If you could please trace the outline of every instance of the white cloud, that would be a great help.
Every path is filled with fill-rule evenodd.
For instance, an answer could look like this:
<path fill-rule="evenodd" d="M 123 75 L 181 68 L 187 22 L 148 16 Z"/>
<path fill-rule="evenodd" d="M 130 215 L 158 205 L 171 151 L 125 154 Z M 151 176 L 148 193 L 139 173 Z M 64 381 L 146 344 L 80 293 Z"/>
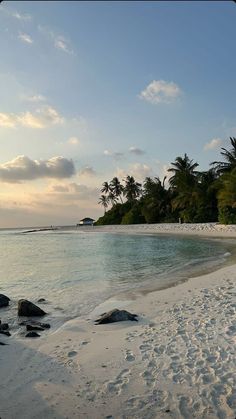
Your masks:
<path fill-rule="evenodd" d="M 130 153 L 137 155 L 141 155 L 146 154 L 144 153 L 146 152 L 141 149 L 137 147 L 130 147 L 129 150 Z"/>
<path fill-rule="evenodd" d="M 67 142 L 68 144 L 76 146 L 77 145 L 81 142 L 80 141 L 77 137 L 73 136 L 74 137 L 70 137 Z"/>
<path fill-rule="evenodd" d="M 182 92 L 179 86 L 173 82 L 167 82 L 163 80 L 154 80 L 140 93 L 139 98 L 149 102 L 153 104 L 166 103 L 170 103 L 172 102 L 180 96 Z"/>
<path fill-rule="evenodd" d="M 56 48 L 61 50 L 69 54 L 73 54 L 73 50 L 72 49 L 69 45 L 69 41 L 67 41 L 64 37 L 60 36 L 56 36 L 54 40 L 54 44 Z"/>
<path fill-rule="evenodd" d="M 80 176 L 95 176 L 96 174 L 95 170 L 90 166 L 86 166 L 80 170 L 79 173 Z"/>
<path fill-rule="evenodd" d="M 63 117 L 59 115 L 58 111 L 57 111 L 53 108 L 49 106 L 47 106 L 45 107 L 40 109 L 36 111 L 39 119 L 41 119 L 42 122 L 45 126 L 49 124 L 61 124 L 64 122 L 64 118 Z"/>
<path fill-rule="evenodd" d="M 113 157 L 114 159 L 118 160 L 124 156 L 124 153 L 120 152 L 112 152 L 108 150 L 104 150 L 103 154 L 107 156 Z"/>
<path fill-rule="evenodd" d="M 9 7 L 3 7 L 1 8 L 1 12 L 10 17 L 12 17 L 18 20 L 23 22 L 24 21 L 28 21 L 32 20 L 32 16 L 29 14 L 25 14 L 17 12 L 19 11 L 14 10 L 8 6 Z"/>
<path fill-rule="evenodd" d="M 123 169 L 118 169 L 116 174 L 118 178 L 122 178 L 123 179 L 128 175 L 130 175 L 134 177 L 136 181 L 138 181 L 143 182 L 146 177 L 151 176 L 153 175 L 153 171 L 151 167 L 146 164 L 137 163 L 133 163 L 135 164 L 130 165 L 127 170 Z"/>
<path fill-rule="evenodd" d="M 47 160 L 32 160 L 28 157 L 23 155 L 22 156 L 18 156 L 12 160 L 0 165 L 0 178 L 3 182 L 18 183 L 24 180 L 31 180 L 43 178 L 69 178 L 75 174 L 75 169 L 73 161 L 69 159 L 59 156 L 53 157 Z"/>
<path fill-rule="evenodd" d="M 61 124 L 64 122 L 64 118 L 53 108 L 49 106 L 44 107 L 36 110 L 34 114 L 28 111 L 20 114 L 16 114 L 0 113 L 0 127 L 6 127 L 13 128 L 18 126 L 22 126 L 27 127 L 38 129 L 44 128 L 50 125 Z"/>
<path fill-rule="evenodd" d="M 42 96 L 44 95 L 38 94 L 34 94 L 36 95 L 30 95 L 32 96 L 25 97 L 25 101 L 26 100 L 30 102 L 36 103 L 39 102 L 46 101 L 46 97 Z"/>
<path fill-rule="evenodd" d="M 213 150 L 217 148 L 222 144 L 222 140 L 219 138 L 213 138 L 211 141 L 205 144 L 204 149 L 205 151 L 212 150 Z"/>
<path fill-rule="evenodd" d="M 4 127 L 13 128 L 16 126 L 16 118 L 14 114 L 10 114 L 0 113 L 0 127 Z"/>
<path fill-rule="evenodd" d="M 73 183 L 62 184 L 64 183 L 56 184 L 52 184 L 49 189 L 48 192 L 50 194 L 56 194 L 60 195 L 63 194 L 63 198 L 65 201 L 68 200 L 81 200 L 96 199 L 96 201 L 99 194 L 100 194 L 100 190 L 98 189 L 99 188 L 89 187 L 83 184 L 77 184 L 79 183 L 71 182 Z M 61 198 L 59 195 L 59 199 L 61 200 Z"/>
<path fill-rule="evenodd" d="M 45 126 L 42 120 L 38 117 L 34 115 L 30 112 L 26 112 L 21 115 L 17 116 L 16 117 L 16 124 L 23 125 L 21 126 L 39 129 L 44 127 Z"/>
<path fill-rule="evenodd" d="M 25 33 L 19 33 L 18 38 L 23 42 L 29 44 L 33 44 L 33 40 L 30 35 L 29 35 Z"/>
<path fill-rule="evenodd" d="M 39 24 L 38 29 L 39 31 L 47 37 L 53 42 L 54 47 L 68 54 L 73 55 L 74 53 L 73 49 L 72 49 L 70 41 L 64 37 L 65 36 L 55 34 L 53 31 L 46 28 L 40 25 Z"/>
<path fill-rule="evenodd" d="M 22 14 L 16 11 L 12 11 L 11 14 L 11 16 L 19 20 L 24 21 L 30 21 L 32 19 L 31 15 L 27 14 Z"/>

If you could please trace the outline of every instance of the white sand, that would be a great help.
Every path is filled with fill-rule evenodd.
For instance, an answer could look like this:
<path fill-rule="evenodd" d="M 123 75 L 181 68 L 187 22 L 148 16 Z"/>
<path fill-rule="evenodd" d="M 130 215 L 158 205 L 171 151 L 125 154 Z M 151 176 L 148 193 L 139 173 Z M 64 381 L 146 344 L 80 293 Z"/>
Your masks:
<path fill-rule="evenodd" d="M 236 265 L 222 268 L 216 272 L 192 279 L 173 288 L 138 296 L 136 300 L 116 301 L 112 299 L 96 309 L 88 318 L 73 319 L 54 333 L 45 333 L 38 339 L 32 340 L 1 337 L 0 341 L 8 342 L 9 346 L 0 346 L 0 419 L 57 418 L 167 418 L 236 418 Z M 204 234 L 209 236 L 236 237 L 236 226 L 227 227 L 213 224 L 189 225 L 172 225 L 108 227 L 106 231 L 117 230 L 140 232 L 174 232 L 180 234 Z M 139 321 L 94 326 L 93 321 L 98 314 L 116 306 L 124 308 L 139 315 Z"/>

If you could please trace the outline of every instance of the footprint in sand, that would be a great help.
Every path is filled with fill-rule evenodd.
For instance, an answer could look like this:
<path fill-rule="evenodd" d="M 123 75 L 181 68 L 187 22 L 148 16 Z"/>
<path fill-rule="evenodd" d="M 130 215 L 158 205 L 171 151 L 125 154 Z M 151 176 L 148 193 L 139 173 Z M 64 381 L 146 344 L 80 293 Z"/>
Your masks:
<path fill-rule="evenodd" d="M 135 357 L 133 353 L 131 352 L 133 351 L 127 350 L 126 351 L 125 360 L 131 362 L 135 360 Z"/>
<path fill-rule="evenodd" d="M 152 371 L 146 370 L 144 372 L 139 375 L 144 379 L 146 385 L 149 386 L 153 386 L 155 384 L 156 380 L 153 374 L 152 375 Z"/>
<path fill-rule="evenodd" d="M 71 350 L 73 351 L 68 352 L 67 356 L 69 357 L 73 357 L 77 355 L 77 351 Z"/>
<path fill-rule="evenodd" d="M 111 393 L 120 394 L 122 390 L 126 387 L 129 382 L 129 378 L 128 375 L 130 374 L 130 370 L 129 369 L 125 369 L 121 371 L 114 380 L 115 381 L 110 381 L 106 383 L 107 390 Z"/>

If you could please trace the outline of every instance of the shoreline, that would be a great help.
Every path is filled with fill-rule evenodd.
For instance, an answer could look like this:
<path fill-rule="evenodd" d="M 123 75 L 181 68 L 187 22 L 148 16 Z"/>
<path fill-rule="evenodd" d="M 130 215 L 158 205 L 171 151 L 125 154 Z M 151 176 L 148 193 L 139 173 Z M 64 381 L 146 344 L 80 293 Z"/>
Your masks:
<path fill-rule="evenodd" d="M 144 224 L 122 225 L 116 225 L 96 226 L 92 227 L 92 231 L 100 231 L 112 233 L 116 233 L 151 234 L 186 235 L 220 238 L 236 238 L 236 225 L 227 225 L 216 223 L 181 223 L 183 224 L 175 223 L 162 223 L 158 224 Z M 88 227 L 83 230 L 89 232 Z"/>
<path fill-rule="evenodd" d="M 198 418 L 206 419 L 221 418 L 234 419 L 236 415 L 236 381 L 235 370 L 236 348 L 236 264 L 225 266 L 206 274 L 193 277 L 172 287 L 139 295 L 133 300 L 116 300 L 117 295 L 107 300 L 87 316 L 70 320 L 54 332 L 34 340 L 7 338 L 1 338 L 10 345 L 1 347 L 0 356 L 2 360 L 1 377 L 2 388 L 0 394 L 0 416 L 4 419 L 12 419 L 16 417 L 27 419 L 64 419 L 74 417 L 92 419 L 111 419 Z M 139 322 L 125 322 L 100 325 L 94 325 L 94 320 L 104 311 L 114 308 L 120 304 L 119 308 L 123 308 L 139 316 Z M 226 228 L 221 237 L 229 238 Z M 235 232 L 230 230 L 236 239 L 236 225 Z"/>

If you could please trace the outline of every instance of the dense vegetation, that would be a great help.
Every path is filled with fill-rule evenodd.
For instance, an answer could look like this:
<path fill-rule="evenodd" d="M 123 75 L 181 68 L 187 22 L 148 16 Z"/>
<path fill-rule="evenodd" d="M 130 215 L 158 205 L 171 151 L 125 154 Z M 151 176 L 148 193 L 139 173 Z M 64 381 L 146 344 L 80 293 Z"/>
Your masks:
<path fill-rule="evenodd" d="M 104 216 L 98 219 L 96 225 L 115 224 L 125 224 L 177 222 L 179 220 L 189 223 L 218 221 L 225 224 L 236 224 L 236 138 L 230 138 L 232 149 L 221 148 L 221 154 L 224 160 L 211 162 L 209 171 L 197 171 L 198 163 L 190 159 L 186 154 L 182 157 L 177 157 L 168 170 L 172 174 L 166 187 L 166 178 L 162 181 L 157 177 L 147 177 L 142 184 L 136 182 L 133 176 L 127 176 L 122 183 L 116 176 L 109 182 L 103 182 L 99 202 L 104 208 Z"/>

